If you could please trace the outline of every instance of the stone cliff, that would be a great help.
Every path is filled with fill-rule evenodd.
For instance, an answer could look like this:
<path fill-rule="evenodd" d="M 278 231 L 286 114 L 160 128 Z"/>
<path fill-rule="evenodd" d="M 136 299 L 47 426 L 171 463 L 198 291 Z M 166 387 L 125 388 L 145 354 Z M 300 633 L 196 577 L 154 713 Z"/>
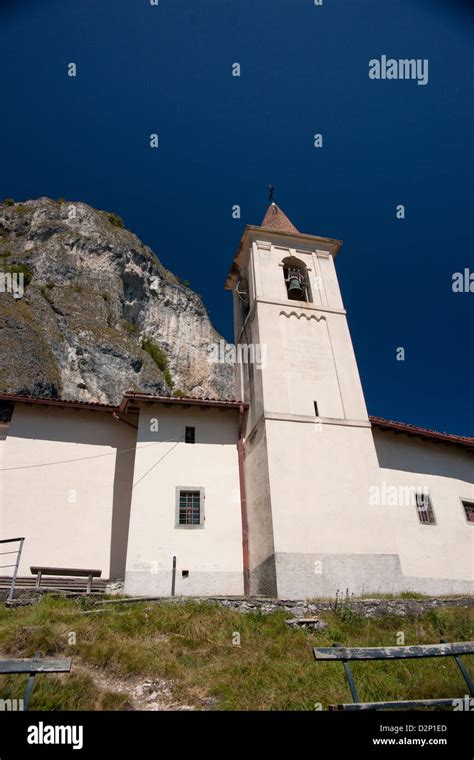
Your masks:
<path fill-rule="evenodd" d="M 117 404 L 126 389 L 166 395 L 179 394 L 217 398 L 234 398 L 234 371 L 231 365 L 208 363 L 208 347 L 221 339 L 210 322 L 201 298 L 162 265 L 152 251 L 122 225 L 121 219 L 114 214 L 96 210 L 81 202 L 52 201 L 46 197 L 23 203 L 3 202 L 0 206 L 0 271 L 4 292 L 0 292 L 0 392 Z M 10 281 L 20 283 L 23 277 L 24 291 L 11 292 Z"/>

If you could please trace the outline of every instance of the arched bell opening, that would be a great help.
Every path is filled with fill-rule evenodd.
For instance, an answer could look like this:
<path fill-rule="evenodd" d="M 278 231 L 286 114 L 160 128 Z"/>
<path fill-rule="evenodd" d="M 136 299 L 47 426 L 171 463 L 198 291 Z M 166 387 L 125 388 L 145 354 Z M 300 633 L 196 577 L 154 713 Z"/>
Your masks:
<path fill-rule="evenodd" d="M 283 261 L 283 274 L 287 292 L 288 299 L 297 301 L 312 302 L 307 268 L 303 262 L 295 257 L 286 257 Z"/>

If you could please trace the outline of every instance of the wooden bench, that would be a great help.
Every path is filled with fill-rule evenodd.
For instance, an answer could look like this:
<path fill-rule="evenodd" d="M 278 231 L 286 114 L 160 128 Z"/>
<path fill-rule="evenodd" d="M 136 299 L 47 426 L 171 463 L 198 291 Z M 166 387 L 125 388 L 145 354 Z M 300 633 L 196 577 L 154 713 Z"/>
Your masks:
<path fill-rule="evenodd" d="M 456 698 L 379 702 L 360 702 L 359 696 L 350 667 L 349 661 L 376 660 L 391 660 L 445 656 L 453 656 L 463 676 L 471 697 L 474 697 L 474 687 L 464 663 L 460 659 L 461 655 L 474 654 L 474 642 L 448 643 L 444 642 L 438 645 L 399 646 L 388 647 L 348 648 L 335 644 L 331 647 L 314 648 L 313 653 L 316 661 L 342 661 L 353 699 L 353 703 L 348 703 L 328 706 L 330 710 L 343 710 L 348 711 L 404 708 L 408 709 L 441 705 L 452 706 Z"/>
<path fill-rule="evenodd" d="M 41 579 L 43 575 L 54 576 L 60 576 L 87 577 L 87 593 L 91 593 L 92 589 L 93 577 L 99 578 L 101 575 L 101 570 L 93 569 L 63 568 L 59 568 L 35 566 L 31 566 L 30 570 L 33 575 L 37 574 L 35 589 L 40 590 Z"/>
<path fill-rule="evenodd" d="M 0 659 L 0 675 L 21 674 L 29 673 L 29 676 L 23 701 L 23 711 L 28 709 L 36 674 L 41 673 L 59 673 L 70 672 L 71 668 L 71 658 L 42 658 L 37 656 L 33 658 L 7 659 Z"/>

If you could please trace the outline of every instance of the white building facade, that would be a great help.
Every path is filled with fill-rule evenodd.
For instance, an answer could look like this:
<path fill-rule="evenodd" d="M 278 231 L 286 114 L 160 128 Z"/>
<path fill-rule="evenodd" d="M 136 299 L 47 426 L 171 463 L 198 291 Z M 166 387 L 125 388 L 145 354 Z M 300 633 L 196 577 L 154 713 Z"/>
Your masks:
<path fill-rule="evenodd" d="M 236 364 L 238 401 L 164 397 L 128 392 L 119 407 L 0 395 L 4 409 L 0 447 L 0 538 L 26 536 L 19 575 L 28 576 L 30 565 L 99 568 L 105 578 L 124 579 L 127 594 L 162 596 L 262 595 L 290 599 L 333 597 L 338 590 L 359 594 L 417 592 L 433 595 L 473 593 L 474 523 L 473 459 L 474 439 L 440 433 L 368 416 L 334 264 L 342 242 L 299 233 L 279 208 L 272 203 L 260 227 L 246 227 L 226 285 L 234 294 L 235 344 L 244 358 Z"/>

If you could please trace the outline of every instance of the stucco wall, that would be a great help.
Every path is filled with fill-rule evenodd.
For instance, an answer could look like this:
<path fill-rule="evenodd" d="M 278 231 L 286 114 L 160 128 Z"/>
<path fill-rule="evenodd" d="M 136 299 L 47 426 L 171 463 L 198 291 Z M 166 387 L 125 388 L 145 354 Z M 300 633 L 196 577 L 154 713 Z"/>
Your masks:
<path fill-rule="evenodd" d="M 449 585 L 448 580 L 466 581 L 465 591 L 474 591 L 474 525 L 467 522 L 461 499 L 474 501 L 474 456 L 461 448 L 427 441 L 407 436 L 374 430 L 374 437 L 380 468 L 380 483 L 395 485 L 400 496 L 398 504 L 381 507 L 390 517 L 390 524 L 396 538 L 402 573 L 408 578 L 407 587 L 413 589 L 419 577 L 418 589 L 422 589 L 425 578 L 425 584 L 438 580 Z M 405 504 L 404 490 L 408 485 L 424 488 L 429 495 L 436 522 L 433 526 L 420 524 L 414 504 Z M 389 492 L 386 501 L 391 501 Z"/>
<path fill-rule="evenodd" d="M 155 405 L 144 407 L 140 414 L 131 515 L 125 591 L 131 594 L 169 595 L 171 591 L 172 565 L 173 555 L 177 556 L 176 595 L 243 594 L 242 530 L 237 450 L 238 416 L 236 412 L 191 407 L 187 409 Z M 175 527 L 176 487 L 203 488 L 205 493 L 205 522 L 203 527 L 191 528 Z M 194 426 L 196 430 L 196 444 L 185 444 L 184 439 L 185 426 Z M 183 577 L 183 571 L 188 571 L 188 577 Z"/>
<path fill-rule="evenodd" d="M 124 576 L 135 435 L 133 428 L 113 420 L 110 414 L 92 411 L 38 406 L 16 403 L 7 436 L 0 449 L 0 529 L 2 538 L 21 536 L 26 537 L 19 574 L 30 576 L 30 565 L 47 565 L 57 567 L 88 567 L 100 569 L 104 578 Z M 11 574 L 6 569 L 0 574 Z"/>
<path fill-rule="evenodd" d="M 460 498 L 473 500 L 472 459 L 460 449 L 375 431 L 376 450 L 371 446 L 372 432 L 369 428 L 324 423 L 319 431 L 308 423 L 267 419 L 267 438 L 278 597 L 288 599 L 329 596 L 348 588 L 356 594 L 416 592 L 432 594 L 473 593 L 474 527 L 465 518 Z M 409 486 L 429 493 L 436 520 L 436 525 L 424 525 L 419 520 L 415 503 L 406 500 Z M 399 501 L 393 504 L 393 493 Z"/>

